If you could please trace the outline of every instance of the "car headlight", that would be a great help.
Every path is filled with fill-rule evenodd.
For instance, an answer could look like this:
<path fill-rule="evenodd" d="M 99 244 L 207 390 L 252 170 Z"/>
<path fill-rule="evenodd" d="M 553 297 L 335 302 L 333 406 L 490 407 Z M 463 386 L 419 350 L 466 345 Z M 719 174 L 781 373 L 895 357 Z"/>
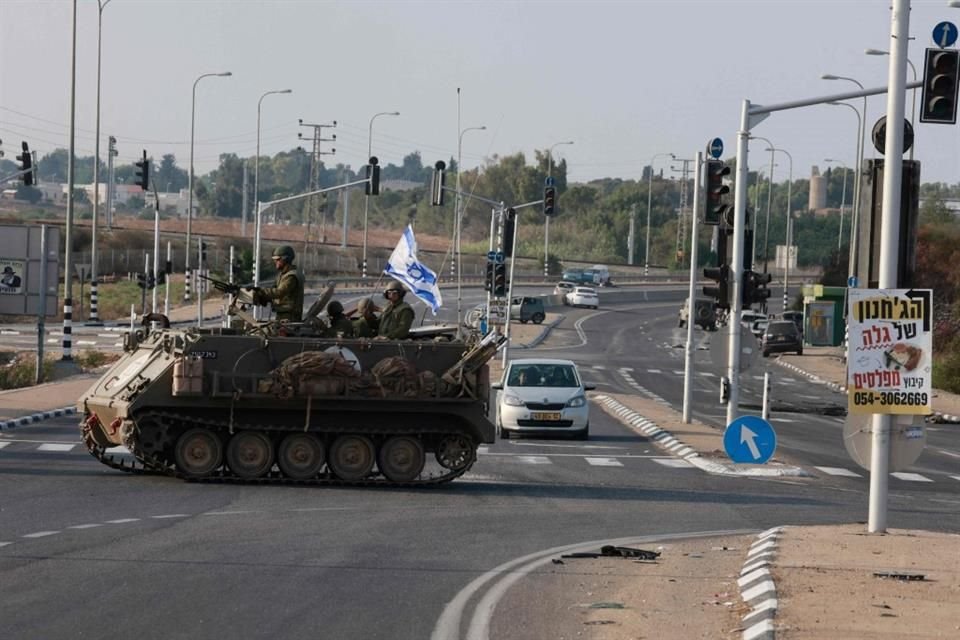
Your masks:
<path fill-rule="evenodd" d="M 518 397 L 510 394 L 505 394 L 503 398 L 503 404 L 510 406 L 524 406 L 524 402 Z"/>
<path fill-rule="evenodd" d="M 582 395 L 571 398 L 565 405 L 572 408 L 586 406 L 586 398 Z"/>

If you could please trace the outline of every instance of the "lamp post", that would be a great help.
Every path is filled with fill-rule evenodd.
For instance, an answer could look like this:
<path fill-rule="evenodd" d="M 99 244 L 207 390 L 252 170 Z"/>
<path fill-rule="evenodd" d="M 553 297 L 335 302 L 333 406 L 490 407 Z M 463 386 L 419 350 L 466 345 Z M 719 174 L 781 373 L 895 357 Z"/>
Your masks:
<path fill-rule="evenodd" d="M 768 251 L 769 229 L 770 216 L 772 204 L 772 198 L 774 163 L 774 145 L 769 139 L 751 134 L 749 138 L 754 138 L 766 142 L 769 148 L 766 150 L 770 151 L 770 165 L 768 178 L 769 182 L 768 198 L 765 223 L 764 244 L 764 274 L 768 273 L 768 262 L 769 256 Z"/>
<path fill-rule="evenodd" d="M 857 246 L 859 242 L 858 235 L 860 216 L 861 192 L 861 175 L 863 171 L 863 159 L 865 143 L 865 134 L 867 114 L 867 99 L 864 95 L 858 137 L 858 144 L 857 161 L 855 177 L 855 196 L 851 224 L 851 248 L 848 269 L 849 275 L 854 276 L 857 270 L 858 250 Z M 827 74 L 823 74 L 821 78 L 827 80 L 845 80 L 857 85 L 860 89 L 864 88 L 862 84 L 854 78 Z"/>
<path fill-rule="evenodd" d="M 285 89 L 283 90 L 274 90 L 263 93 L 258 100 L 257 115 L 257 138 L 255 162 L 254 195 L 254 200 L 256 208 L 254 248 L 254 261 L 255 283 L 259 285 L 260 258 L 261 236 L 261 227 L 262 219 L 259 192 L 259 169 L 260 147 L 261 119 L 261 107 L 263 99 L 268 95 L 277 94 L 288 94 L 292 93 L 292 89 Z M 258 312 L 258 307 L 255 307 L 255 312 Z"/>
<path fill-rule="evenodd" d="M 845 207 L 846 188 L 847 182 L 848 166 L 842 161 L 828 158 L 823 161 L 826 162 L 836 162 L 844 167 L 843 181 L 840 211 L 840 223 L 838 237 L 838 263 L 839 261 L 839 251 L 842 245 L 844 207 Z"/>
<path fill-rule="evenodd" d="M 368 229 L 369 193 L 365 197 L 363 234 L 362 251 L 362 278 L 366 280 L 367 274 L 367 247 Z M 370 118 L 368 130 L 368 146 L 367 163 L 372 155 L 372 132 L 374 120 L 378 117 L 386 115 L 391 116 L 399 116 L 401 112 L 395 111 L 393 112 L 380 112 L 375 114 Z"/>
<path fill-rule="evenodd" d="M 848 261 L 848 275 L 853 277 L 856 273 L 856 265 L 858 254 L 859 236 L 858 236 L 861 193 L 863 147 L 862 133 L 864 121 L 856 107 L 844 102 L 830 102 L 831 105 L 845 106 L 852 109 L 858 118 L 858 131 L 856 145 L 856 158 L 857 165 L 854 176 L 854 194 L 852 200 L 852 206 L 850 230 L 850 247 Z"/>
<path fill-rule="evenodd" d="M 786 223 L 786 249 L 785 254 L 784 277 L 783 311 L 787 310 L 789 302 L 788 284 L 788 280 L 790 261 L 790 251 L 792 239 L 792 174 L 793 166 L 792 155 L 784 149 L 776 148 L 772 146 L 767 151 L 778 151 L 783 153 L 788 157 L 789 163 L 788 186 Z"/>
<path fill-rule="evenodd" d="M 654 163 L 658 157 L 669 157 L 674 160 L 676 157 L 674 153 L 660 153 L 652 155 L 650 166 L 650 173 L 648 177 L 648 208 L 646 224 L 645 259 L 644 277 L 649 276 L 649 268 L 651 220 L 652 202 L 652 182 L 654 171 Z"/>
<path fill-rule="evenodd" d="M 193 83 L 191 109 L 191 122 L 190 155 L 188 182 L 188 203 L 185 260 L 185 274 L 186 282 L 189 283 L 190 277 L 190 256 L 192 248 L 191 239 L 193 211 L 193 192 L 195 115 L 196 88 L 200 80 L 206 77 L 223 77 L 232 76 L 230 72 L 201 74 Z M 186 283 L 184 291 L 184 301 L 190 301 L 190 286 Z"/>
<path fill-rule="evenodd" d="M 98 314 L 98 279 L 97 248 L 99 205 L 99 173 L 100 157 L 99 153 L 100 135 L 100 108 L 101 86 L 101 50 L 102 20 L 103 10 L 112 0 L 97 0 L 98 4 L 97 68 L 96 109 L 95 140 L 94 184 L 92 224 L 91 229 L 91 270 L 90 301 L 88 325 L 97 326 L 101 325 Z"/>
<path fill-rule="evenodd" d="M 551 216 L 545 216 L 544 241 L 544 279 L 549 279 L 549 256 L 548 252 L 549 246 L 549 229 Z M 552 179 L 552 151 L 556 146 L 565 145 L 573 145 L 574 141 L 563 141 L 551 145 L 548 149 L 548 168 L 547 177 Z"/>
<path fill-rule="evenodd" d="M 486 130 L 485 126 L 467 127 L 460 131 L 458 138 L 458 150 L 456 184 L 453 248 L 453 259 L 451 263 L 457 282 L 457 316 L 458 332 L 462 317 L 461 312 L 462 295 L 461 286 L 461 255 L 462 211 L 461 181 L 462 167 L 462 142 L 464 134 L 470 131 L 481 131 Z"/>
<path fill-rule="evenodd" d="M 915 120 L 916 104 L 917 90 L 915 86 L 912 91 L 911 127 L 915 129 Z M 885 55 L 889 55 L 889 51 L 869 48 L 863 52 L 867 55 L 881 56 Z M 914 83 L 918 82 L 918 76 L 917 71 L 913 63 L 907 58 L 907 63 L 911 70 Z M 913 158 L 914 146 L 911 145 L 909 158 L 912 162 Z M 960 7 L 960 2 L 956 6 Z"/>

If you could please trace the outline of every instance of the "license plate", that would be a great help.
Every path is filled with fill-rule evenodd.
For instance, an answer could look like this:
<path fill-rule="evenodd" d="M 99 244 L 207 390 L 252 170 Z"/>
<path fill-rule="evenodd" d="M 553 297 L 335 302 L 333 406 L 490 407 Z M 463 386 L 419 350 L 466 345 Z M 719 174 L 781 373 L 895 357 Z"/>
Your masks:
<path fill-rule="evenodd" d="M 561 420 L 562 414 L 559 412 L 532 412 L 532 419 L 542 421 L 557 421 Z"/>

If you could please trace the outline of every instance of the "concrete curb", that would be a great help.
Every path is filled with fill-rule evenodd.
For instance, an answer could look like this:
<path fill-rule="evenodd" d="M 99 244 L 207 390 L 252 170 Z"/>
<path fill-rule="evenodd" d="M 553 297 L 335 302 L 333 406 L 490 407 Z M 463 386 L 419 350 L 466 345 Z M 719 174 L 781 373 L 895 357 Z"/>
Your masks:
<path fill-rule="evenodd" d="M 75 414 L 76 412 L 76 407 L 71 406 L 20 417 L 15 419 L 0 422 L 0 431 L 12 429 L 20 426 L 24 426 L 52 418 Z"/>
<path fill-rule="evenodd" d="M 536 347 L 546 339 L 552 329 L 562 322 L 565 318 L 565 314 L 560 314 L 555 320 L 547 324 L 542 325 L 541 333 L 535 338 L 527 343 L 511 345 L 512 348 L 525 349 L 531 349 Z"/>
<path fill-rule="evenodd" d="M 783 530 L 781 526 L 760 533 L 748 552 L 740 576 L 737 581 L 742 600 L 751 607 L 750 612 L 743 617 L 744 627 L 742 636 L 743 640 L 774 640 L 775 636 L 774 620 L 779 606 L 777 598 L 776 587 L 770 572 L 770 568 L 778 546 L 779 537 Z"/>
<path fill-rule="evenodd" d="M 789 466 L 773 467 L 762 465 L 751 465 L 746 468 L 738 468 L 715 460 L 703 458 L 698 452 L 650 420 L 614 399 L 605 395 L 599 395 L 594 397 L 608 413 L 630 427 L 651 438 L 655 445 L 708 473 L 719 475 L 739 476 L 808 477 L 808 473 L 801 468 Z"/>
<path fill-rule="evenodd" d="M 847 394 L 848 388 L 844 385 L 827 381 L 815 375 L 808 372 L 793 364 L 785 362 L 778 358 L 774 362 L 780 366 L 791 370 L 810 379 L 816 383 L 821 384 L 838 393 Z M 960 423 L 960 415 L 948 414 L 935 411 L 925 418 L 927 422 L 942 423 Z"/>

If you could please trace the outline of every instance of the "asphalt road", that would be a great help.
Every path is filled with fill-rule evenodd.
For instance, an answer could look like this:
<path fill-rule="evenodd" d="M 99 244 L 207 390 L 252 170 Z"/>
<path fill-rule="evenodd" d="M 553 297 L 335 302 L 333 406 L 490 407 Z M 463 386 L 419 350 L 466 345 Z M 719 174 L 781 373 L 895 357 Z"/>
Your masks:
<path fill-rule="evenodd" d="M 857 469 L 843 453 L 838 418 L 797 411 L 775 411 L 774 425 L 781 437 L 779 456 L 810 470 L 810 478 L 714 477 L 662 453 L 645 438 L 593 406 L 590 441 L 520 439 L 485 446 L 470 473 L 446 487 L 429 489 L 320 488 L 194 484 L 166 478 L 125 474 L 105 468 L 83 451 L 71 419 L 55 420 L 1 434 L 0 449 L 0 636 L 7 638 L 66 638 L 134 635 L 143 638 L 343 638 L 433 640 L 538 637 L 534 628 L 519 629 L 498 615 L 497 603 L 513 594 L 555 554 L 609 540 L 664 540 L 709 531 L 758 530 L 776 525 L 844 522 L 867 518 L 867 479 L 818 472 L 817 465 Z M 523 354 L 573 358 L 600 392 L 653 393 L 677 406 L 681 389 L 682 351 L 674 346 L 677 303 L 567 311 L 567 318 L 541 347 Z M 949 463 L 923 457 L 919 469 L 935 478 L 929 482 L 891 480 L 889 526 L 957 530 L 960 526 L 960 482 L 946 473 Z M 838 401 L 836 395 L 762 361 L 775 373 L 775 395 L 800 406 Z M 697 351 L 696 414 L 723 422 L 708 351 Z M 945 452 L 959 452 L 956 435 L 946 432 L 930 436 Z M 756 392 L 744 391 L 748 405 Z"/>

